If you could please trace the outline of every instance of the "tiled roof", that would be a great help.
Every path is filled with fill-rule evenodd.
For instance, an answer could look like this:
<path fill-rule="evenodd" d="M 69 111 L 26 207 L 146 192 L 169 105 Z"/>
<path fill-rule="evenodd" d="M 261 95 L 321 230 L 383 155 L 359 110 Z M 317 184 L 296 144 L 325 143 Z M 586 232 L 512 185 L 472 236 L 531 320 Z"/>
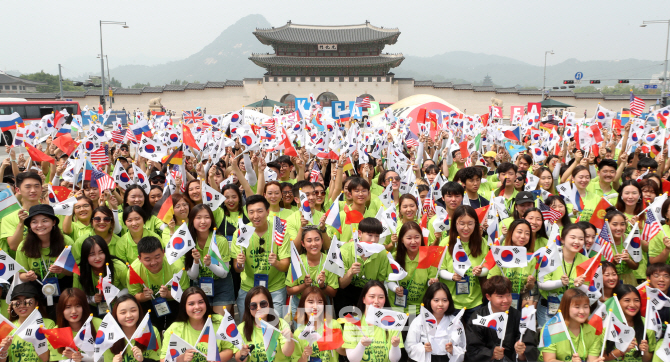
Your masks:
<path fill-rule="evenodd" d="M 472 84 L 454 84 L 453 87 L 454 90 L 473 90 L 474 88 Z"/>
<path fill-rule="evenodd" d="M 88 89 L 86 93 L 87 96 L 101 96 L 102 94 L 102 90 L 98 89 Z"/>
<path fill-rule="evenodd" d="M 574 95 L 576 99 L 603 99 L 603 94 L 602 94 L 599 92 L 583 93 L 575 92 Z"/>
<path fill-rule="evenodd" d="M 603 96 L 605 100 L 629 100 L 630 96 L 628 95 L 620 95 L 604 94 Z"/>
<path fill-rule="evenodd" d="M 146 87 L 142 88 L 142 93 L 162 93 L 163 91 L 163 87 L 152 87 L 144 86 Z"/>
<path fill-rule="evenodd" d="M 434 88 L 453 88 L 453 83 L 451 82 L 434 82 L 433 85 Z"/>
<path fill-rule="evenodd" d="M 498 93 L 519 93 L 519 91 L 518 89 L 514 87 L 509 87 L 511 88 L 495 88 L 495 92 Z"/>
<path fill-rule="evenodd" d="M 476 92 L 494 92 L 495 90 L 493 86 L 473 86 L 473 91 Z"/>
<path fill-rule="evenodd" d="M 209 81 L 205 84 L 205 88 L 224 88 L 225 86 L 225 82 L 215 82 Z"/>
<path fill-rule="evenodd" d="M 18 93 L 14 94 L 14 93 L 9 95 L 13 98 L 37 99 L 55 99 L 57 95 L 57 93 Z M 6 93 L 2 93 L 3 97 Z"/>
<path fill-rule="evenodd" d="M 403 54 L 385 54 L 377 56 L 343 57 L 308 57 L 286 56 L 279 56 L 272 54 L 253 54 L 249 59 L 259 66 L 264 67 L 268 65 L 283 66 L 300 66 L 323 67 L 352 66 L 378 65 L 389 64 L 393 67 L 397 67 L 404 59 Z"/>
<path fill-rule="evenodd" d="M 123 95 L 138 95 L 142 93 L 142 89 L 140 88 L 117 88 L 114 92 L 114 94 Z"/>
<path fill-rule="evenodd" d="M 542 95 L 542 91 L 540 90 L 519 90 L 519 95 Z"/>
<path fill-rule="evenodd" d="M 225 84 L 225 86 L 234 86 L 240 87 L 244 86 L 243 81 L 239 80 L 227 80 Z"/>
<path fill-rule="evenodd" d="M 162 90 L 167 91 L 184 91 L 186 87 L 185 85 L 165 85 L 164 89 Z"/>
<path fill-rule="evenodd" d="M 13 84 L 36 85 L 46 85 L 47 83 L 38 82 L 32 81 L 18 77 L 13 76 L 5 73 L 4 72 L 0 72 L 0 84 Z"/>
<path fill-rule="evenodd" d="M 574 94 L 572 90 L 550 90 L 549 95 L 551 97 L 574 97 Z"/>
<path fill-rule="evenodd" d="M 86 92 L 84 91 L 64 91 L 63 93 L 63 97 L 66 98 L 83 98 L 86 96 Z"/>
<path fill-rule="evenodd" d="M 425 81 L 415 81 L 414 84 L 415 87 L 431 87 L 433 86 L 433 82 L 429 80 Z"/>
<path fill-rule="evenodd" d="M 253 33 L 263 44 L 268 45 L 275 43 L 321 44 L 350 44 L 383 41 L 389 44 L 394 44 L 400 34 L 398 28 L 382 28 L 376 27 L 368 23 L 358 25 L 336 26 L 300 25 L 289 22 L 285 25 L 277 28 L 265 29 L 257 29 Z"/>
<path fill-rule="evenodd" d="M 185 89 L 192 90 L 204 90 L 206 86 L 206 84 L 200 83 L 188 83 L 185 88 Z"/>

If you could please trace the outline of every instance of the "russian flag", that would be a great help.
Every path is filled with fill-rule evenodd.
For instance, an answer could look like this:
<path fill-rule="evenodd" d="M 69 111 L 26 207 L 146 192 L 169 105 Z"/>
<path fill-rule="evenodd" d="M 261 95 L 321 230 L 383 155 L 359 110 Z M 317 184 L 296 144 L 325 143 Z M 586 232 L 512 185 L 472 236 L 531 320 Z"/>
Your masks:
<path fill-rule="evenodd" d="M 340 216 L 339 205 L 339 201 L 335 200 L 326 214 L 326 218 L 325 223 L 329 225 L 338 230 L 339 233 L 342 233 L 342 225 Z"/>
<path fill-rule="evenodd" d="M 349 109 L 345 109 L 345 110 L 340 111 L 338 115 L 341 122 L 345 121 L 349 121 L 349 120 L 351 116 L 351 112 Z"/>
<path fill-rule="evenodd" d="M 518 126 L 508 130 L 503 131 L 504 135 L 504 136 L 510 140 L 517 141 L 521 142 L 521 136 L 519 127 Z"/>
<path fill-rule="evenodd" d="M 24 121 L 17 112 L 15 112 L 9 115 L 0 115 L 0 128 L 2 132 L 13 129 L 17 129 L 17 125 L 21 127 L 25 127 Z"/>
<path fill-rule="evenodd" d="M 55 137 L 58 137 L 67 134 L 71 134 L 71 125 L 67 124 L 63 125 L 58 131 Z"/>
<path fill-rule="evenodd" d="M 71 246 L 66 246 L 59 256 L 57 260 L 52 265 L 59 266 L 68 271 L 80 275 L 80 271 L 74 257 L 71 252 Z"/>

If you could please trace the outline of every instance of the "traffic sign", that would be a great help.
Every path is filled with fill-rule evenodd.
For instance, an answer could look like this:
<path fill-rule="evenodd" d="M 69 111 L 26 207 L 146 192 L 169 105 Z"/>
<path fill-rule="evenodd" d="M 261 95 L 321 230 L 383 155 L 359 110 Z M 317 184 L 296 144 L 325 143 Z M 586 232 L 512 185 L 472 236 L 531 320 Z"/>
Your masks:
<path fill-rule="evenodd" d="M 577 72 L 575 75 L 575 79 L 577 80 L 581 80 L 583 77 L 583 72 Z"/>
<path fill-rule="evenodd" d="M 658 84 L 645 84 L 644 87 L 644 89 L 656 89 L 658 88 Z"/>

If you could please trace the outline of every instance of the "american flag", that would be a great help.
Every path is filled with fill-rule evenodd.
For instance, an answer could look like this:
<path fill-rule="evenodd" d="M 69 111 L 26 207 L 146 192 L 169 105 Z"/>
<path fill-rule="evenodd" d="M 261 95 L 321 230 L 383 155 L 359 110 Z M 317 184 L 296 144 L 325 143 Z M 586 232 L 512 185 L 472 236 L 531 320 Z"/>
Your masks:
<path fill-rule="evenodd" d="M 642 240 L 650 240 L 656 236 L 660 232 L 661 228 L 659 221 L 655 218 L 654 214 L 651 209 L 647 209 L 646 215 L 647 213 L 645 225 L 641 236 Z"/>
<path fill-rule="evenodd" d="M 370 98 L 368 97 L 360 98 L 362 97 L 357 97 L 355 103 L 355 105 L 356 107 L 369 108 L 371 107 L 370 100 Z"/>
<path fill-rule="evenodd" d="M 605 257 L 609 262 L 613 262 L 613 253 L 611 245 L 612 239 L 609 227 L 607 223 L 605 223 L 599 234 L 596 237 L 593 245 L 590 252 L 590 256 L 592 257 L 600 250 L 602 250 L 601 255 Z"/>
<path fill-rule="evenodd" d="M 119 144 L 124 142 L 123 141 L 127 131 L 126 129 L 122 129 L 122 130 L 111 131 L 111 137 L 113 141 L 114 142 Z"/>
<path fill-rule="evenodd" d="M 201 111 L 183 111 L 182 117 L 186 122 L 184 123 L 189 124 L 190 124 L 194 123 L 199 120 L 203 120 L 204 119 L 203 115 Z"/>
<path fill-rule="evenodd" d="M 407 147 L 418 147 L 419 145 L 418 138 L 413 132 L 409 131 L 405 139 L 405 144 L 406 142 Z"/>
<path fill-rule="evenodd" d="M 639 116 L 641 115 L 645 108 L 645 102 L 641 99 L 638 97 L 634 96 L 633 92 L 631 90 L 630 95 L 630 104 L 629 106 L 630 110 L 634 115 Z M 646 239 L 644 240 L 648 240 L 650 239 Z"/>
<path fill-rule="evenodd" d="M 280 247 L 283 243 L 284 237 L 286 229 L 286 220 L 282 219 L 275 215 L 274 220 L 274 225 L 273 238 L 275 243 Z"/>
<path fill-rule="evenodd" d="M 105 173 L 97 170 L 93 170 L 91 176 L 91 184 L 96 183 L 98 186 L 100 194 L 106 190 L 113 190 L 116 186 L 114 179 Z"/>
<path fill-rule="evenodd" d="M 551 208 L 541 201 L 538 200 L 538 207 L 541 212 L 543 217 L 545 221 L 547 220 L 551 222 L 554 222 L 560 219 L 562 216 L 560 212 Z"/>
<path fill-rule="evenodd" d="M 110 163 L 108 153 L 109 155 L 109 146 L 105 144 L 106 145 L 101 145 L 101 147 L 91 152 L 91 161 L 94 165 L 98 166 L 102 166 L 109 165 Z"/>
<path fill-rule="evenodd" d="M 310 182 L 317 182 L 318 179 L 321 173 L 321 172 L 316 161 L 314 161 L 313 169 L 311 170 L 310 175 Z"/>
<path fill-rule="evenodd" d="M 180 187 L 180 190 L 182 193 L 186 191 L 185 184 L 186 186 L 185 178 L 184 178 L 179 165 L 174 165 L 173 171 L 170 172 L 172 176 L 175 180 L 180 179 L 182 180 L 182 183 Z"/>
<path fill-rule="evenodd" d="M 263 120 L 262 126 L 267 128 L 268 131 L 274 135 L 275 133 L 276 135 L 276 128 L 275 124 L 276 122 L 274 118 L 270 118 L 264 121 Z"/>

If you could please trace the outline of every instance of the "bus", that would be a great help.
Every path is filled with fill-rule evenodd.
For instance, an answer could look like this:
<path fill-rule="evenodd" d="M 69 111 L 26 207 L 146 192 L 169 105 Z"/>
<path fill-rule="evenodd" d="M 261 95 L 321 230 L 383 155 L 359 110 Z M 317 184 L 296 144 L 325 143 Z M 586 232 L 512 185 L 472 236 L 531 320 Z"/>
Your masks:
<path fill-rule="evenodd" d="M 79 103 L 75 101 L 45 100 L 43 101 L 28 101 L 24 99 L 16 98 L 0 98 L 0 115 L 10 115 L 16 111 L 25 122 L 40 121 L 43 116 L 66 109 L 70 116 L 68 117 L 71 122 L 72 115 L 81 115 L 81 109 Z M 4 146 L 5 142 L 12 143 L 13 139 L 13 134 L 9 131 L 5 131 L 0 139 L 0 146 Z"/>

